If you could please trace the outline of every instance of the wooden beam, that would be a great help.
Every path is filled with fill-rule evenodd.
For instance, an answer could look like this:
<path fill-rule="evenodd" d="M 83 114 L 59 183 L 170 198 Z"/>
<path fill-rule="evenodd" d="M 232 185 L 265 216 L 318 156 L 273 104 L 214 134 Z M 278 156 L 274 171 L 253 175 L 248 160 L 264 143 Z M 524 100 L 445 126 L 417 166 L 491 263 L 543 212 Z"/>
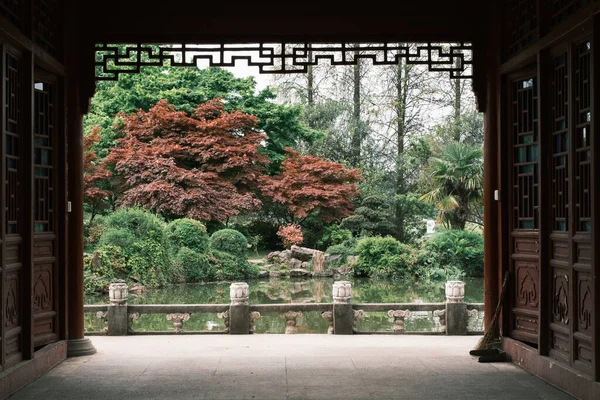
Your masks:
<path fill-rule="evenodd" d="M 22 84 L 21 91 L 23 95 L 22 103 L 23 117 L 23 127 L 21 131 L 22 177 L 21 185 L 22 189 L 21 208 L 21 214 L 23 219 L 22 248 L 22 271 L 21 275 L 23 292 L 22 298 L 24 302 L 21 306 L 23 314 L 22 324 L 23 330 L 22 336 L 23 344 L 23 359 L 29 359 L 33 358 L 34 347 L 33 340 L 34 317 L 33 306 L 33 270 L 34 266 L 33 259 L 34 211 L 34 120 L 34 60 L 32 52 L 24 52 L 21 61 L 23 68 Z"/>
<path fill-rule="evenodd" d="M 498 137 L 500 133 L 498 129 L 498 112 L 499 95 L 497 83 L 499 79 L 497 68 L 499 61 L 499 48 L 500 44 L 499 29 L 491 29 L 488 38 L 486 57 L 487 72 L 487 96 L 484 119 L 484 260 L 484 330 L 489 329 L 499 298 L 498 270 L 501 266 L 498 262 L 499 224 L 498 203 L 495 199 L 495 191 L 500 189 L 496 167 L 498 160 Z M 494 22 L 490 26 L 498 25 L 497 17 Z M 489 10 L 494 10 L 492 5 Z"/>
<path fill-rule="evenodd" d="M 600 226 L 600 181 L 600 139 L 598 131 L 600 114 L 600 101 L 598 96 L 600 96 L 600 50 L 597 49 L 600 44 L 600 14 L 595 14 L 593 21 L 592 57 L 592 69 L 591 73 L 592 83 L 592 100 L 591 107 L 592 111 L 591 130 L 591 139 L 592 158 L 593 162 L 591 170 L 591 186 L 592 238 L 592 244 L 593 250 L 591 266 L 596 270 L 591 272 L 594 276 L 594 310 L 592 332 L 592 345 L 593 357 L 592 364 L 594 381 L 600 382 L 600 325 L 598 321 L 600 317 L 600 247 L 598 244 L 600 237 L 598 230 Z"/>

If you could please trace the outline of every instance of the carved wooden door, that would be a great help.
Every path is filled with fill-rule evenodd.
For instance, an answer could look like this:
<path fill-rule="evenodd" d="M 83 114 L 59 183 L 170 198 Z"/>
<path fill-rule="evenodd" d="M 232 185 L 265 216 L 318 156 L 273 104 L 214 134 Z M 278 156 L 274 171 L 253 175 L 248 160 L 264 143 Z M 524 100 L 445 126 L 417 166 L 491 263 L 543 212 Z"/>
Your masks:
<path fill-rule="evenodd" d="M 27 306 L 24 300 L 24 268 L 22 261 L 24 229 L 22 208 L 23 186 L 23 148 L 22 143 L 27 134 L 24 130 L 23 87 L 23 71 L 27 71 L 19 53 L 4 47 L 2 54 L 2 145 L 2 218 L 1 253 L 2 259 L 0 284 L 2 296 L 0 315 L 1 326 L 0 330 L 1 344 L 0 365 L 5 369 L 21 361 L 23 348 L 23 325 L 25 313 L 23 308 Z"/>
<path fill-rule="evenodd" d="M 59 108 L 57 102 L 57 85 L 54 77 L 36 70 L 34 89 L 34 210 L 33 261 L 34 265 L 33 276 L 33 311 L 34 325 L 33 332 L 34 336 L 33 340 L 36 347 L 58 340 L 58 323 L 57 319 L 58 299 L 56 295 L 58 291 L 57 260 L 57 195 L 56 191 L 57 183 L 57 152 L 59 129 L 57 125 Z"/>
<path fill-rule="evenodd" d="M 509 205 L 510 255 L 509 268 L 511 272 L 511 283 L 508 294 L 509 318 L 509 335 L 514 338 L 532 343 L 537 343 L 539 330 L 539 308 L 540 304 L 539 269 L 539 210 L 540 203 L 539 194 L 540 177 L 539 168 L 539 151 L 538 78 L 534 73 L 514 77 L 509 82 L 509 99 L 510 103 L 508 133 L 510 146 L 509 163 Z"/>
<path fill-rule="evenodd" d="M 551 96 L 552 118 L 549 122 L 552 147 L 551 161 L 552 177 L 550 184 L 552 199 L 549 257 L 549 279 L 550 303 L 548 310 L 549 355 L 588 374 L 592 374 L 593 346 L 593 330 L 592 317 L 594 312 L 592 246 L 592 147 L 592 126 L 591 41 L 579 40 L 556 48 L 551 54 L 553 70 Z"/>

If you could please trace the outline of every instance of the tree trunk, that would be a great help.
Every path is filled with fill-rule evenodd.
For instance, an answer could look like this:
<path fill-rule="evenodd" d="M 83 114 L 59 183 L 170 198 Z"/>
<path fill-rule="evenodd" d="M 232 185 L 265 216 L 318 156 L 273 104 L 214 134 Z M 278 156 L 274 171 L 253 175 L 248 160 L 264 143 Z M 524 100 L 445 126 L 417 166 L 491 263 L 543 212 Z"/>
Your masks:
<path fill-rule="evenodd" d="M 307 68 L 307 104 L 309 109 L 313 107 L 314 105 L 314 74 L 313 67 L 314 66 L 310 65 Z M 312 51 L 308 51 L 308 57 L 312 62 Z"/>
<path fill-rule="evenodd" d="M 406 113 L 409 78 L 409 66 L 403 62 L 403 58 L 399 58 L 399 62 L 397 67 L 396 82 L 396 104 L 395 108 L 396 116 L 396 137 L 397 143 L 396 166 L 397 177 L 395 194 L 400 195 L 405 193 L 404 155 L 405 148 L 404 144 L 406 132 Z M 403 206 L 400 202 L 396 201 L 395 207 L 396 237 L 400 241 L 404 241 L 405 221 L 405 211 Z"/>
<path fill-rule="evenodd" d="M 453 108 L 453 140 L 457 142 L 461 142 L 461 125 L 460 121 L 461 117 L 461 108 L 462 84 L 460 79 L 456 79 L 450 78 L 453 82 L 454 91 Z M 459 58 L 457 58 L 455 62 L 455 67 L 457 68 L 461 67 Z"/>
<path fill-rule="evenodd" d="M 356 64 L 353 68 L 353 127 L 351 149 L 351 165 L 355 168 L 359 166 L 361 154 L 362 135 L 361 110 L 361 69 L 360 60 L 357 60 Z"/>

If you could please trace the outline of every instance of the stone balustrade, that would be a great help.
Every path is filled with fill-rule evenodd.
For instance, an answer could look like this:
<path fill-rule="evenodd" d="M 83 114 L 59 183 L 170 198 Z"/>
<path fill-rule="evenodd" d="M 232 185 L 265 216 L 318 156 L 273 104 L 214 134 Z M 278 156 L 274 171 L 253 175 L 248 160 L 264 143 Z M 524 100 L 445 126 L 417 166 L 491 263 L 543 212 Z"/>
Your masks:
<path fill-rule="evenodd" d="M 275 313 L 285 320 L 285 334 L 298 334 L 298 325 L 304 313 L 317 312 L 328 322 L 327 334 L 369 334 L 375 332 L 362 332 L 356 328 L 360 319 L 368 319 L 370 313 L 384 313 L 390 319 L 390 333 L 402 334 L 423 332 L 411 332 L 406 323 L 414 318 L 425 317 L 433 319 L 436 329 L 425 334 L 465 335 L 482 333 L 480 328 L 473 328 L 474 322 L 480 322 L 483 316 L 483 303 L 464 303 L 464 283 L 459 281 L 450 281 L 446 283 L 446 302 L 430 303 L 352 303 L 352 286 L 350 282 L 344 281 L 335 282 L 332 291 L 333 303 L 271 304 L 249 304 L 249 287 L 247 283 L 241 282 L 232 283 L 230 289 L 230 304 L 128 304 L 128 287 L 124 281 L 116 281 L 109 286 L 109 304 L 84 306 L 84 312 L 93 314 L 101 328 L 86 334 L 104 334 L 113 336 L 143 334 L 195 334 L 204 333 L 231 334 L 254 334 L 256 321 L 267 313 Z M 225 329 L 213 331 L 201 331 L 186 329 L 186 325 L 194 315 L 203 313 L 216 314 L 218 318 L 224 321 Z M 163 314 L 172 327 L 168 331 L 138 331 L 134 329 L 135 322 L 141 315 Z"/>

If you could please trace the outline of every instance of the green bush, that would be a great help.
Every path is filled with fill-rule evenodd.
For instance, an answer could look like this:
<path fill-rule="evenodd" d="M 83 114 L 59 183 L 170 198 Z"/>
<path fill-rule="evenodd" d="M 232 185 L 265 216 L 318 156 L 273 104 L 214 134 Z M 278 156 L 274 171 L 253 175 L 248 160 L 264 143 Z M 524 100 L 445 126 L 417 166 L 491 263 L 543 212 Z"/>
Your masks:
<path fill-rule="evenodd" d="M 104 222 L 105 229 L 98 241 L 97 251 L 100 257 L 103 271 L 101 276 L 119 278 L 139 282 L 147 286 L 159 286 L 172 281 L 174 272 L 171 265 L 163 221 L 153 214 L 144 210 L 136 208 L 123 209 L 119 210 L 106 218 Z"/>
<path fill-rule="evenodd" d="M 424 247 L 420 253 L 420 263 L 433 268 L 441 268 L 445 270 L 452 271 L 455 276 L 456 270 L 461 271 L 467 276 L 478 277 L 483 276 L 483 260 L 484 254 L 483 237 L 480 233 L 475 233 L 462 230 L 449 230 L 435 235 L 425 243 Z"/>
<path fill-rule="evenodd" d="M 203 254 L 207 252 L 209 248 L 209 237 L 205 225 L 198 221 L 192 219 L 184 218 L 175 220 L 168 224 L 165 231 L 170 246 L 175 254 L 182 248 L 185 247 L 199 253 Z"/>
<path fill-rule="evenodd" d="M 353 275 L 358 276 L 405 276 L 412 275 L 414 266 L 415 258 L 414 250 L 410 246 L 403 244 L 391 237 L 370 237 L 359 240 L 355 250 L 358 257 L 358 261 L 353 267 Z"/>
<path fill-rule="evenodd" d="M 322 237 L 318 244 L 322 248 L 328 248 L 335 245 L 341 245 L 348 242 L 351 242 L 353 238 L 352 233 L 350 230 L 342 228 L 336 224 L 325 227 Z"/>
<path fill-rule="evenodd" d="M 334 264 L 338 265 L 342 265 L 346 263 L 348 259 L 348 257 L 354 255 L 354 248 L 346 244 L 338 244 L 327 247 L 326 254 L 333 255 L 338 255 L 342 257 Z"/>
<path fill-rule="evenodd" d="M 194 282 L 209 281 L 215 279 L 216 272 L 208 256 L 197 252 L 187 247 L 180 248 L 175 257 L 174 264 L 181 269 L 185 278 L 185 282 Z"/>
<path fill-rule="evenodd" d="M 241 233 L 232 229 L 222 229 L 212 234 L 210 238 L 210 247 L 214 250 L 229 253 L 237 257 L 245 257 L 248 247 L 248 242 L 245 236 Z"/>
<path fill-rule="evenodd" d="M 220 280 L 229 280 L 251 278 L 256 278 L 259 274 L 259 269 L 255 266 L 249 263 L 246 258 L 238 257 L 230 253 L 216 250 L 212 250 L 207 256 L 215 272 L 215 277 Z"/>

